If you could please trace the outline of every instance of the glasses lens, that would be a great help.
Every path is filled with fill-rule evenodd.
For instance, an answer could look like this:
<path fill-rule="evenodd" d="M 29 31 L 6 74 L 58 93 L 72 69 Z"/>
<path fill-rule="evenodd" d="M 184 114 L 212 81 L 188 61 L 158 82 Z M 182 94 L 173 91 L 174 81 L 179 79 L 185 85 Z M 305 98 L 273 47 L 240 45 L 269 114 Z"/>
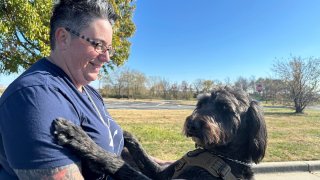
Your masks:
<path fill-rule="evenodd" d="M 97 44 L 99 45 L 96 45 L 95 49 L 98 53 L 103 54 L 104 48 L 104 46 Z"/>
<path fill-rule="evenodd" d="M 100 53 L 98 54 L 103 54 L 107 52 L 108 51 L 109 58 L 110 57 L 112 57 L 115 53 L 114 49 L 110 46 L 111 47 L 107 47 L 103 45 L 97 45 L 95 48 L 96 52 Z"/>

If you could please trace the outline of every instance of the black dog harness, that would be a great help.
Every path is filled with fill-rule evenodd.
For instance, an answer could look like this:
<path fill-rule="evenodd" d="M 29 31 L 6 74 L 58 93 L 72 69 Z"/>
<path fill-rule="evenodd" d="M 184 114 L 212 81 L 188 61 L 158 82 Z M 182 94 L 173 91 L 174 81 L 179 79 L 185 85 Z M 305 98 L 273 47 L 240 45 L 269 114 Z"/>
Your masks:
<path fill-rule="evenodd" d="M 183 173 L 184 169 L 194 166 L 200 167 L 204 169 L 210 173 L 213 176 L 222 178 L 224 180 L 236 180 L 237 178 L 231 173 L 231 169 L 229 165 L 224 162 L 221 158 L 203 149 L 195 149 L 197 150 L 190 151 L 179 160 L 178 159 L 178 164 L 176 165 L 175 170 L 173 177 L 173 179 L 177 178 L 179 175 Z"/>

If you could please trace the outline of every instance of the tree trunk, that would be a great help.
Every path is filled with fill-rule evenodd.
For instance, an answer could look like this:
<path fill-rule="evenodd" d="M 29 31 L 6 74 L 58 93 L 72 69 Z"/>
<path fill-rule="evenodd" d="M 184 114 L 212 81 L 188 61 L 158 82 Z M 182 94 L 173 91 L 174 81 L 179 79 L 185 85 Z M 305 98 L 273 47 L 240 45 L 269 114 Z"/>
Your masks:
<path fill-rule="evenodd" d="M 299 104 L 296 104 L 295 102 L 295 113 L 303 113 L 304 108 L 301 108 L 303 107 Z"/>

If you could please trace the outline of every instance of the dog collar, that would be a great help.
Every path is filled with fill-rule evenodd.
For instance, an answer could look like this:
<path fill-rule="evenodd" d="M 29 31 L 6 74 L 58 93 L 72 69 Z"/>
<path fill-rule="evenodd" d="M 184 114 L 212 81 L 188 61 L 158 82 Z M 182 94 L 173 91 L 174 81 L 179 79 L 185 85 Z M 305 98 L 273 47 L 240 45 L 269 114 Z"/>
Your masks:
<path fill-rule="evenodd" d="M 221 158 L 226 159 L 230 161 L 235 162 L 235 163 L 243 165 L 251 168 L 252 167 L 252 163 L 248 163 L 238 160 L 227 157 L 217 153 L 213 151 L 205 150 L 212 154 Z"/>

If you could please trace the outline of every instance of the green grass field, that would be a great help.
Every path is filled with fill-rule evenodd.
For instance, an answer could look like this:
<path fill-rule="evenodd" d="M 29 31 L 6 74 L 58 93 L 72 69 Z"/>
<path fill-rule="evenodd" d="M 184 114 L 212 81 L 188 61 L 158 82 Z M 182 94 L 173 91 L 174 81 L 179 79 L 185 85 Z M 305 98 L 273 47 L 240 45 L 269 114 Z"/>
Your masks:
<path fill-rule="evenodd" d="M 309 110 L 304 113 L 306 114 L 298 115 L 294 114 L 293 110 L 285 108 L 267 108 L 265 111 L 265 116 L 268 132 L 268 144 L 266 156 L 263 161 L 281 161 L 304 160 L 320 160 L 320 112 Z M 182 128 L 185 118 L 191 114 L 192 110 L 109 110 L 111 115 L 118 121 L 122 128 L 134 134 L 142 142 L 143 146 L 147 151 L 150 154 L 161 159 L 172 160 L 179 158 L 186 152 L 194 148 L 194 143 L 182 135 Z"/>

